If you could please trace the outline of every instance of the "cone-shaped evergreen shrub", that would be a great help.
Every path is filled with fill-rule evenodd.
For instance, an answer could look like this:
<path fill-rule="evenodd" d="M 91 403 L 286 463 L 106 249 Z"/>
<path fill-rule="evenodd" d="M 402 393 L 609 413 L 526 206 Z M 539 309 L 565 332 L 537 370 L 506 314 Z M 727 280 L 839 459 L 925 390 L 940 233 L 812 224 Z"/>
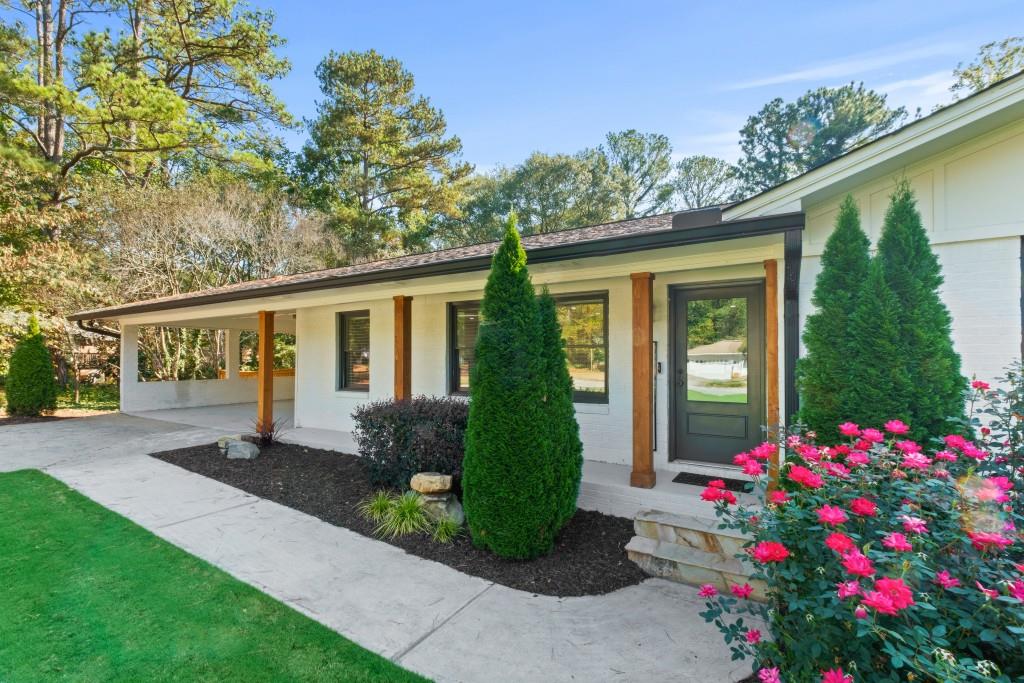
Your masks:
<path fill-rule="evenodd" d="M 18 342 L 11 356 L 6 384 L 7 409 L 10 414 L 33 416 L 55 410 L 57 392 L 52 362 L 37 320 L 34 314 L 30 319 L 26 336 Z"/>
<path fill-rule="evenodd" d="M 799 361 L 797 369 L 801 398 L 800 419 L 809 429 L 817 432 L 824 442 L 830 443 L 838 438 L 835 426 L 852 418 L 841 400 L 840 388 L 850 380 L 852 367 L 850 363 L 851 341 L 849 332 L 850 318 L 858 302 L 859 294 L 868 273 L 870 240 L 861 228 L 859 211 L 852 197 L 848 194 L 841 203 L 834 230 L 826 242 L 821 258 L 821 267 L 812 297 L 816 311 L 807 318 L 803 336 L 806 353 Z"/>
<path fill-rule="evenodd" d="M 549 551 L 558 528 L 558 514 L 550 488 L 554 478 L 544 403 L 546 391 L 538 306 L 526 266 L 526 258 L 514 220 L 510 216 L 503 241 L 494 256 L 481 307 L 482 322 L 476 345 L 476 363 L 471 379 L 471 394 L 463 470 L 463 503 L 472 540 L 477 545 L 506 558 L 532 558 Z"/>
<path fill-rule="evenodd" d="M 909 183 L 905 179 L 899 183 L 890 199 L 878 245 L 877 256 L 887 283 L 899 304 L 900 313 L 898 321 L 904 364 L 912 384 L 908 402 L 910 410 L 909 422 L 915 438 L 944 433 L 964 420 L 964 388 L 967 381 L 960 375 L 960 359 L 953 346 L 950 334 L 951 317 L 938 292 L 943 281 L 940 264 L 930 245 Z M 859 358 L 871 357 L 869 348 Z"/>
<path fill-rule="evenodd" d="M 557 511 L 556 525 L 559 530 L 575 514 L 583 463 L 582 448 L 573 400 L 573 384 L 568 369 L 562 332 L 557 316 L 555 301 L 545 288 L 538 300 L 544 365 L 543 374 L 547 382 L 545 403 L 546 421 L 550 432 L 552 465 L 554 477 L 550 491 Z"/>
<path fill-rule="evenodd" d="M 912 383 L 904 361 L 904 349 L 899 329 L 900 304 L 886 282 L 880 262 L 876 259 L 870 264 L 869 273 L 849 318 L 847 337 L 851 351 L 858 354 L 846 359 L 853 372 L 839 385 L 831 387 L 843 412 L 843 419 L 865 426 L 880 428 L 887 420 L 898 419 L 910 423 L 911 409 Z M 837 443 L 839 438 L 825 439 L 825 443 Z"/>

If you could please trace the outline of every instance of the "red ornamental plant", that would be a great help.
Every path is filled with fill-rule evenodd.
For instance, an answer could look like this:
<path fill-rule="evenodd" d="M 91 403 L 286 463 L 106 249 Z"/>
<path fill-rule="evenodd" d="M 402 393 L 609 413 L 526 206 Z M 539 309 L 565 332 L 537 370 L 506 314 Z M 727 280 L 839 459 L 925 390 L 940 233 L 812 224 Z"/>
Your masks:
<path fill-rule="evenodd" d="M 702 497 L 716 508 L 721 528 L 737 529 L 749 535 L 745 558 L 754 568 L 753 578 L 767 583 L 768 603 L 752 602 L 749 587 L 735 586 L 724 594 L 705 586 L 706 609 L 701 616 L 718 626 L 736 658 L 752 657 L 759 681 L 901 681 L 912 680 L 1009 682 L 1024 680 L 1024 567 L 1024 523 L 1017 506 L 1022 488 L 1019 470 L 1006 468 L 1006 453 L 955 435 L 937 441 L 937 449 L 926 448 L 905 438 L 909 426 L 892 419 L 879 430 L 846 423 L 835 432 L 838 445 L 824 447 L 798 434 L 736 456 L 736 464 L 763 463 L 781 449 L 786 452 L 776 488 L 768 492 L 766 477 L 755 477 L 754 490 L 762 495 L 763 505 L 743 506 L 713 483 Z M 749 626 L 758 619 L 766 625 L 770 638 Z"/>

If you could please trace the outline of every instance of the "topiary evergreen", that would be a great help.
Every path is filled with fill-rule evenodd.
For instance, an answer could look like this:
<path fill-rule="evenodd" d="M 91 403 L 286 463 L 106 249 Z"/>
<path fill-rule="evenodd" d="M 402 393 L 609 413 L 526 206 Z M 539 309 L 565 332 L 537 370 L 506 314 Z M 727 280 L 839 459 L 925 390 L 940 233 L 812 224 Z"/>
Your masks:
<path fill-rule="evenodd" d="M 545 288 L 538 300 L 539 315 L 542 338 L 542 349 L 544 365 L 543 374 L 547 382 L 546 398 L 544 405 L 551 443 L 551 454 L 554 477 L 550 490 L 557 512 L 556 525 L 558 530 L 575 515 L 583 464 L 582 448 L 573 400 L 573 382 L 568 370 L 565 348 L 554 299 Z"/>
<path fill-rule="evenodd" d="M 801 396 L 799 420 L 809 429 L 815 431 L 827 442 L 838 436 L 836 426 L 851 417 L 847 406 L 842 403 L 840 388 L 851 379 L 849 324 L 851 315 L 858 302 L 860 290 L 868 274 L 870 259 L 870 240 L 861 227 L 859 210 L 852 197 L 848 194 L 841 203 L 834 230 L 827 240 L 821 258 L 821 267 L 812 297 L 815 312 L 807 318 L 803 336 L 806 353 L 797 364 L 797 378 Z"/>
<path fill-rule="evenodd" d="M 552 467 L 550 430 L 546 428 L 544 361 L 541 351 L 542 336 L 535 293 L 526 267 L 526 254 L 522 247 L 514 216 L 510 216 L 502 243 L 494 255 L 481 306 L 482 323 L 476 345 L 476 362 L 470 382 L 471 393 L 463 471 L 463 503 L 473 544 L 508 558 L 532 558 L 551 550 L 558 527 L 558 513 L 550 487 L 555 475 Z"/>
<path fill-rule="evenodd" d="M 26 336 L 19 341 L 11 355 L 6 383 L 7 411 L 13 415 L 37 416 L 46 412 L 52 412 L 56 406 L 57 390 L 51 356 L 45 344 L 36 315 L 31 315 Z"/>
<path fill-rule="evenodd" d="M 899 419 L 909 423 L 911 418 L 912 383 L 904 361 L 904 349 L 900 334 L 899 320 L 901 311 L 900 304 L 886 282 L 880 262 L 876 258 L 870 266 L 868 275 L 849 317 L 846 344 L 850 354 L 846 359 L 850 369 L 848 378 L 831 389 L 842 411 L 842 421 L 850 420 L 860 425 L 880 428 L 888 420 Z M 831 431 L 835 431 L 838 422 L 832 424 Z"/>
<path fill-rule="evenodd" d="M 898 322 L 904 365 L 912 384 L 909 396 L 909 421 L 915 438 L 945 433 L 964 420 L 964 388 L 967 382 L 960 374 L 960 358 L 954 349 L 951 337 L 951 315 L 938 294 L 943 279 L 939 262 L 929 243 L 909 182 L 902 180 L 892 194 L 884 221 L 876 258 L 879 262 L 887 284 L 898 302 L 900 311 Z"/>

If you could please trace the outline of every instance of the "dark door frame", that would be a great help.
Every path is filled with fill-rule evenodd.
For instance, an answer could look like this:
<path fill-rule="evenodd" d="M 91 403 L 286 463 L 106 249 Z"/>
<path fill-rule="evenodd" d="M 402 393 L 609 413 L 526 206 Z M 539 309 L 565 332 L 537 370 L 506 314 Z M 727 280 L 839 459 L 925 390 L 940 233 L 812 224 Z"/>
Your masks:
<path fill-rule="evenodd" d="M 669 428 L 668 439 L 668 462 L 702 464 L 719 467 L 729 465 L 720 465 L 693 460 L 672 458 L 676 451 L 677 440 L 676 415 L 676 392 L 673 379 L 676 375 L 676 346 L 677 340 L 674 302 L 679 293 L 688 290 L 701 290 L 742 286 L 753 286 L 757 288 L 763 301 L 765 296 L 765 277 L 674 284 L 668 286 L 668 314 L 667 318 L 668 330 L 668 424 Z M 767 417 L 767 365 L 766 356 L 767 338 L 761 341 L 761 386 L 763 395 L 760 399 L 761 416 L 758 428 L 766 423 Z M 766 334 L 765 326 L 761 325 L 762 335 Z"/>

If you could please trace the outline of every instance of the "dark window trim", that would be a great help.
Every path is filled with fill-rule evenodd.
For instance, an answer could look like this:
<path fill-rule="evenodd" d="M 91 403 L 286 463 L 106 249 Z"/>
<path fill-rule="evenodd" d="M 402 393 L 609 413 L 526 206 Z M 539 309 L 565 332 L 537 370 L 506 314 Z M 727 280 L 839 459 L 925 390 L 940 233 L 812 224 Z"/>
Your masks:
<path fill-rule="evenodd" d="M 340 311 L 336 313 L 336 342 L 337 354 L 336 391 L 341 391 L 369 393 L 369 381 L 366 387 L 345 385 L 345 361 L 346 321 L 347 317 L 364 316 L 369 320 L 371 312 L 367 309 L 354 310 Z"/>
<path fill-rule="evenodd" d="M 479 313 L 482 301 L 478 299 L 474 300 L 451 301 L 446 303 L 446 324 L 447 328 L 446 351 L 446 391 L 449 396 L 469 396 L 469 391 L 455 389 L 458 385 L 458 366 L 454 352 L 457 333 L 455 311 L 460 307 L 475 307 Z"/>
<path fill-rule="evenodd" d="M 586 303 L 600 302 L 603 306 L 603 334 L 605 361 L 604 384 L 603 392 L 594 392 L 578 391 L 574 389 L 573 402 L 583 404 L 594 404 L 607 405 L 609 401 L 609 377 L 611 365 L 609 361 L 610 346 L 609 331 L 609 296 L 607 290 L 587 292 L 576 292 L 561 294 L 551 294 L 557 304 Z"/>

